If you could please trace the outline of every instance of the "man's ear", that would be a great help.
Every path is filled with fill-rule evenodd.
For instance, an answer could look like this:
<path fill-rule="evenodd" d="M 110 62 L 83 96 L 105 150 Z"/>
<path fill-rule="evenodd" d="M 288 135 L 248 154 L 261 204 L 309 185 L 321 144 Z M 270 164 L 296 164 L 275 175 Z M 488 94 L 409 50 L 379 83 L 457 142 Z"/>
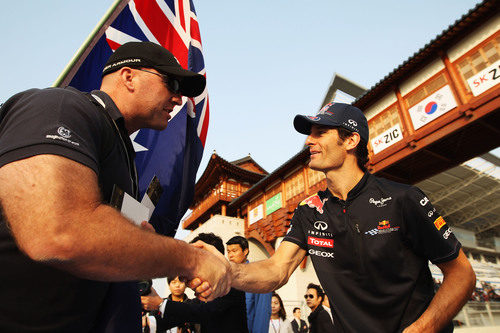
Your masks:
<path fill-rule="evenodd" d="M 360 135 L 356 132 L 352 132 L 352 135 L 345 139 L 343 143 L 346 150 L 352 150 L 356 148 L 360 142 L 361 140 Z"/>
<path fill-rule="evenodd" d="M 135 89 L 135 82 L 132 80 L 135 78 L 135 74 L 133 70 L 129 67 L 123 67 L 119 69 L 119 75 L 123 84 L 129 91 L 133 92 Z"/>
<path fill-rule="evenodd" d="M 243 252 L 245 256 L 246 257 L 247 257 L 249 253 L 249 249 L 248 248 L 244 250 L 243 251 Z"/>

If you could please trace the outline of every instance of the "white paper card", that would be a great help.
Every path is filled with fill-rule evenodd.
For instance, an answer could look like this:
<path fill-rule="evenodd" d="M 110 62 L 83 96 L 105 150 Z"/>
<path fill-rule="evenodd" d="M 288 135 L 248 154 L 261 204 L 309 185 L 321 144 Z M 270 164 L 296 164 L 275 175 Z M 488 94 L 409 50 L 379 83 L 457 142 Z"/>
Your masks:
<path fill-rule="evenodd" d="M 150 213 L 150 209 L 133 198 L 133 197 L 126 193 L 124 193 L 122 205 L 121 209 L 121 213 L 126 217 L 134 222 L 138 227 L 144 221 L 149 221 Z"/>

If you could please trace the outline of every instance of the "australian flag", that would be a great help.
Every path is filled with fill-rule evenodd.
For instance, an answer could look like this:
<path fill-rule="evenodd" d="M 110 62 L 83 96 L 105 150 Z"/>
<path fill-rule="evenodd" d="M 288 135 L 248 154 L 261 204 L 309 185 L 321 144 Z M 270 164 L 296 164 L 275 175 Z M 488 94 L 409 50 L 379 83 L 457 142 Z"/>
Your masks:
<path fill-rule="evenodd" d="M 105 19 L 103 24 L 88 45 L 78 57 L 58 85 L 70 85 L 84 92 L 98 89 L 101 83 L 101 74 L 105 63 L 114 50 L 124 43 L 132 41 L 151 41 L 163 46 L 172 52 L 183 68 L 205 75 L 205 71 L 200 34 L 196 13 L 192 1 L 186 0 L 125 0 L 116 4 Z M 131 135 L 136 153 L 136 162 L 139 178 L 139 190 L 142 198 L 154 176 L 158 178 L 163 190 L 150 221 L 159 233 L 170 236 L 174 235 L 181 219 L 192 202 L 196 174 L 201 160 L 209 122 L 208 94 L 206 90 L 196 98 L 183 98 L 183 104 L 179 106 L 171 113 L 172 117 L 165 131 L 142 129 Z"/>

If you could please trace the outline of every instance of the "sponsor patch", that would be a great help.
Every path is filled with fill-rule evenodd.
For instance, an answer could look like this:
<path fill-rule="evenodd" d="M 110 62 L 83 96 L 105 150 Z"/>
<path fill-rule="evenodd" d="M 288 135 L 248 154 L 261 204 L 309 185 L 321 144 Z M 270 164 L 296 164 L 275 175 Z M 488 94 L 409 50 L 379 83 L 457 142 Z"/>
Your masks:
<path fill-rule="evenodd" d="M 387 220 L 383 220 L 378 223 L 378 225 L 377 229 L 380 230 L 387 229 L 391 227 L 390 224 L 391 223 Z"/>
<path fill-rule="evenodd" d="M 318 221 L 314 222 L 313 226 L 318 230 L 325 231 L 328 227 L 327 223 L 323 221 Z"/>
<path fill-rule="evenodd" d="M 326 258 L 334 258 L 334 253 L 326 252 L 317 250 L 309 249 L 308 253 L 311 255 L 313 255 Z"/>
<path fill-rule="evenodd" d="M 371 198 L 369 199 L 369 203 L 373 204 L 377 207 L 382 207 L 387 206 L 387 203 L 385 202 L 392 200 L 392 197 L 389 197 L 385 198 L 381 198 L 378 200 Z"/>
<path fill-rule="evenodd" d="M 445 232 L 443 235 L 444 240 L 445 239 L 448 239 L 450 235 L 452 232 L 451 228 L 449 227 Z"/>
<path fill-rule="evenodd" d="M 57 135 L 48 135 L 50 134 L 45 135 L 45 138 L 48 139 L 56 140 L 64 142 L 69 143 L 75 146 L 79 146 L 80 144 L 79 143 L 69 139 L 70 138 L 72 137 L 71 131 L 63 126 L 61 126 L 56 129 Z"/>
<path fill-rule="evenodd" d="M 327 198 L 321 199 L 318 194 L 311 196 L 302 201 L 299 205 L 307 205 L 311 208 L 315 208 L 320 214 L 323 214 L 323 209 L 324 203 L 329 199 Z"/>
<path fill-rule="evenodd" d="M 334 244 L 334 243 L 333 239 L 329 239 L 319 238 L 309 236 L 308 239 L 308 244 L 311 245 L 321 247 L 333 248 Z"/>
<path fill-rule="evenodd" d="M 446 224 L 445 220 L 441 217 L 443 216 L 439 216 L 434 222 L 435 228 L 436 226 L 437 230 L 439 230 Z"/>
<path fill-rule="evenodd" d="M 384 227 L 380 228 L 380 225 L 376 228 L 369 230 L 366 232 L 365 233 L 366 235 L 373 236 L 385 234 L 399 231 L 399 226 L 394 227 L 390 227 L 390 224 L 386 224 L 388 225 L 384 225 Z M 381 221 L 384 222 L 386 221 Z"/>
<path fill-rule="evenodd" d="M 421 206 L 425 206 L 429 201 L 430 200 L 426 197 L 425 197 L 421 200 L 420 201 Z"/>

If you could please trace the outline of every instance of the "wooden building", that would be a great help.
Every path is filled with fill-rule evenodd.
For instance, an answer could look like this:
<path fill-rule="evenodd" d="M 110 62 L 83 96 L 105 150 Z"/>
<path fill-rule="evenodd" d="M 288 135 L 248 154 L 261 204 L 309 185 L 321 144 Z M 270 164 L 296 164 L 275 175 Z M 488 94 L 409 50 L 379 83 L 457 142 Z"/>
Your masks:
<path fill-rule="evenodd" d="M 500 13 L 498 1 L 484 1 L 471 10 L 352 103 L 364 111 L 370 128 L 369 161 L 368 168 L 372 173 L 401 182 L 414 184 L 498 147 L 500 143 Z M 306 147 L 268 175 L 252 158 L 229 163 L 215 153 L 197 184 L 192 214 L 182 223 L 185 229 L 194 230 L 216 214 L 244 219 L 244 236 L 258 242 L 272 255 L 276 240 L 285 235 L 293 212 L 298 203 L 326 186 L 323 174 L 307 168 L 309 153 Z"/>

